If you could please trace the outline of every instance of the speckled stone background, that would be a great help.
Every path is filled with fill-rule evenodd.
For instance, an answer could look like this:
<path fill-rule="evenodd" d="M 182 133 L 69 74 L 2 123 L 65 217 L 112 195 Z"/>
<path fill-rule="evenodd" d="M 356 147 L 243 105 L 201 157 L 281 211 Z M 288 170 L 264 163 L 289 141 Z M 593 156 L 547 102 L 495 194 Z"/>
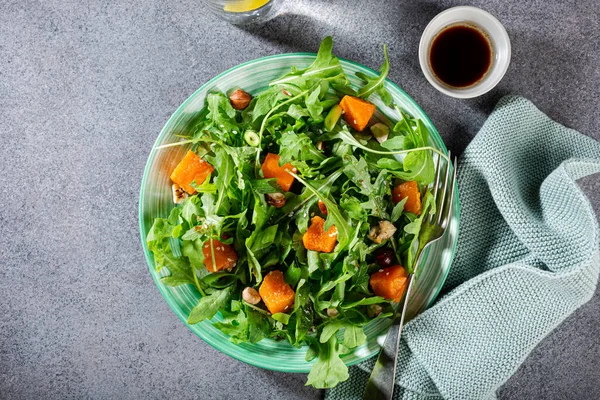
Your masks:
<path fill-rule="evenodd" d="M 317 399 L 322 393 L 303 386 L 306 376 L 265 371 L 233 360 L 206 345 L 177 319 L 160 295 L 148 272 L 139 241 L 137 214 L 139 187 L 146 158 L 160 129 L 177 106 L 209 78 L 243 61 L 280 52 L 315 51 L 323 36 L 334 35 L 336 54 L 376 68 L 381 64 L 381 43 L 389 44 L 392 67 L 390 78 L 402 86 L 427 112 L 452 151 L 460 153 L 477 132 L 498 99 L 506 93 L 523 94 L 554 119 L 600 140 L 600 15 L 597 1 L 487 0 L 470 3 L 494 13 L 505 25 L 513 44 L 512 63 L 503 81 L 491 92 L 475 100 L 456 100 L 440 94 L 425 81 L 418 66 L 417 53 L 419 36 L 430 19 L 445 8 L 465 3 L 421 0 L 359 1 L 289 0 L 287 13 L 262 26 L 244 29 L 229 25 L 208 14 L 200 0 L 1 0 L 0 11 L 0 399 L 120 399 L 157 398 L 246 399 Z M 544 340 L 498 393 L 501 399 L 600 399 L 600 292 Z M 580 181 L 598 213 L 600 209 L 600 176 Z"/>

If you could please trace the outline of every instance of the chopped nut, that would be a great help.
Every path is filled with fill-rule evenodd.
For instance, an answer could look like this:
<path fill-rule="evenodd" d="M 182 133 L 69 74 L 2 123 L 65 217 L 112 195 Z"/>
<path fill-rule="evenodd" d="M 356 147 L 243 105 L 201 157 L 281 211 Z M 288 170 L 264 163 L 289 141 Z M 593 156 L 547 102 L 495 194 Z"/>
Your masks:
<path fill-rule="evenodd" d="M 276 208 L 282 208 L 286 203 L 286 198 L 284 194 L 282 193 L 268 193 L 270 194 L 266 194 L 267 200 L 268 203 Z"/>
<path fill-rule="evenodd" d="M 242 110 L 246 108 L 249 104 L 252 98 L 250 94 L 240 89 L 238 89 L 231 94 L 229 98 L 231 104 L 234 109 L 238 110 Z"/>
<path fill-rule="evenodd" d="M 369 305 L 367 309 L 367 315 L 371 318 L 373 318 L 377 316 L 382 312 L 382 308 L 381 306 L 377 304 L 372 304 L 374 305 Z"/>
<path fill-rule="evenodd" d="M 316 143 L 316 147 L 319 151 L 324 152 L 326 148 L 325 147 L 325 143 L 323 141 L 319 141 Z"/>
<path fill-rule="evenodd" d="M 243 291 L 242 293 L 242 297 L 244 301 L 250 304 L 254 305 L 258 304 L 261 300 L 261 297 L 259 293 L 256 289 L 250 287 L 246 287 Z"/>
<path fill-rule="evenodd" d="M 327 315 L 331 318 L 332 318 L 336 317 L 339 313 L 337 309 L 335 308 L 327 308 Z"/>
<path fill-rule="evenodd" d="M 325 204 L 322 200 L 319 200 L 318 203 L 318 207 L 322 214 L 327 215 L 328 213 L 327 208 Z"/>
<path fill-rule="evenodd" d="M 378 226 L 373 226 L 368 234 L 368 238 L 374 242 L 380 245 L 383 241 L 392 237 L 397 230 L 395 226 L 390 222 L 385 220 L 380 220 Z"/>
<path fill-rule="evenodd" d="M 291 93 L 287 90 L 284 88 L 282 90 L 283 94 L 285 94 L 287 96 L 291 96 Z"/>
<path fill-rule="evenodd" d="M 172 186 L 173 201 L 175 204 L 179 204 L 183 202 L 188 196 L 187 192 L 178 185 L 178 184 L 174 183 Z"/>

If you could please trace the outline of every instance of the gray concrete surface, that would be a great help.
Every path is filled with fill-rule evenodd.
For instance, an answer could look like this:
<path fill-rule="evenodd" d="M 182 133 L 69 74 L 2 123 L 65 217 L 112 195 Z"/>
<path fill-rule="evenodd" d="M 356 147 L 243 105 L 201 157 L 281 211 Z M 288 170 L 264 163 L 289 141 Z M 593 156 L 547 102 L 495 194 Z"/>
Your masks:
<path fill-rule="evenodd" d="M 503 93 L 519 93 L 530 99 L 554 119 L 600 140 L 599 10 L 596 0 L 566 1 L 518 1 L 484 0 L 471 3 L 492 12 L 505 24 L 513 44 L 513 60 L 505 78 L 495 90 L 475 100 L 455 100 L 437 93 L 421 75 L 416 57 L 420 33 L 435 14 L 459 3 L 455 1 L 355 1 L 289 0 L 289 12 L 260 27 L 243 29 L 225 24 L 207 13 L 200 0 L 92 0 L 85 2 L 70 0 L 1 0 L 0 9 L 0 399 L 130 398 L 275 399 L 318 399 L 322 393 L 303 387 L 305 376 L 266 371 L 237 362 L 209 347 L 182 325 L 159 294 L 147 270 L 140 245 L 137 218 L 138 192 L 145 160 L 156 136 L 172 112 L 199 86 L 218 73 L 245 60 L 282 52 L 314 51 L 323 36 L 334 35 L 337 55 L 377 68 L 381 61 L 381 43 L 389 44 L 392 67 L 391 77 L 422 105 L 452 150 L 460 154 Z M 499 393 L 500 399 L 600 399 L 600 292 L 539 345 Z M 600 176 L 583 179 L 582 186 L 600 212 Z"/>

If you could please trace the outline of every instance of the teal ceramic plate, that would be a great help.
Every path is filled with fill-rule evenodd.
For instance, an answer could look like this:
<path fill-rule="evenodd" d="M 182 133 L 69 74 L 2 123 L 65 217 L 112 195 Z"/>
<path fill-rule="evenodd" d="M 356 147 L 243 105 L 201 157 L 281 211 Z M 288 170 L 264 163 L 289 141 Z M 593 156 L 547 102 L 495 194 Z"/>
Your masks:
<path fill-rule="evenodd" d="M 305 349 L 298 349 L 283 341 L 279 342 L 267 339 L 255 344 L 232 344 L 226 335 L 206 321 L 193 325 L 187 325 L 187 316 L 198 300 L 200 294 L 191 286 L 167 287 L 158 282 L 163 273 L 156 273 L 153 257 L 146 245 L 146 237 L 155 217 L 167 217 L 172 206 L 170 173 L 187 150 L 187 146 L 177 146 L 150 152 L 141 186 L 139 216 L 142 243 L 150 271 L 161 294 L 183 323 L 207 343 L 226 354 L 246 363 L 269 369 L 288 372 L 309 372 L 312 363 L 305 361 Z M 194 93 L 179 107 L 163 128 L 154 147 L 177 141 L 176 133 L 189 131 L 195 124 L 194 118 L 203 107 L 206 94 L 214 89 L 225 92 L 234 87 L 240 87 L 254 95 L 268 87 L 269 82 L 289 71 L 292 66 L 302 68 L 312 63 L 315 54 L 295 53 L 261 58 L 237 66 L 213 78 Z M 408 307 L 409 319 L 427 308 L 435 299 L 445 280 L 455 253 L 459 222 L 459 210 L 458 191 L 454 203 L 453 217 L 446 236 L 435 244 L 428 253 L 424 254 L 425 260 L 421 274 L 415 283 Z M 386 81 L 386 87 L 398 105 L 411 115 L 422 119 L 429 130 L 431 145 L 447 153 L 446 147 L 432 123 L 420 107 L 402 90 L 390 81 Z M 365 327 L 368 343 L 343 358 L 349 366 L 364 360 L 378 353 L 379 348 L 378 341 L 382 340 L 389 324 L 385 321 L 374 321 Z M 341 59 L 342 66 L 354 86 L 359 86 L 360 82 L 354 73 L 360 71 L 369 75 L 376 73 L 361 65 Z M 386 107 L 376 95 L 370 98 L 384 114 L 394 119 L 398 118 L 397 112 Z M 211 321 L 220 321 L 222 316 L 218 315 Z"/>

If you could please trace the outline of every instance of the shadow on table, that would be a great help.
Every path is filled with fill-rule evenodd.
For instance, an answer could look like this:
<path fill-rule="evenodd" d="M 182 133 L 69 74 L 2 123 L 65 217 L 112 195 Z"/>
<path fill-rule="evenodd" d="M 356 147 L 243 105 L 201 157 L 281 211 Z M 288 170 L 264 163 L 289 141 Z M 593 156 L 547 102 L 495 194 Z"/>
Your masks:
<path fill-rule="evenodd" d="M 305 51 L 318 48 L 320 42 L 326 35 L 332 35 L 337 43 L 351 44 L 355 45 L 361 34 L 360 25 L 350 31 L 340 32 L 340 27 L 326 22 L 322 16 L 316 17 L 311 16 L 311 10 L 309 6 L 296 10 L 292 8 L 284 11 L 276 17 L 262 24 L 241 27 L 239 28 L 270 41 L 288 46 L 291 51 Z M 417 54 L 420 34 L 432 17 L 444 9 L 437 4 L 427 1 L 396 1 L 386 6 L 386 12 L 377 14 L 385 17 L 380 24 L 396 27 L 398 32 L 405 32 L 407 29 L 420 31 L 416 36 L 410 31 L 410 40 L 416 41 L 413 54 Z M 313 0 L 311 3 L 316 5 L 314 11 L 324 8 L 330 8 L 332 14 L 344 12 L 343 5 L 328 1 L 320 0 Z M 373 16 L 367 7 L 358 8 L 345 11 L 355 13 L 348 21 L 352 22 L 362 18 L 366 21 Z M 339 57 L 353 59 L 352 54 L 344 54 L 349 46 L 336 46 L 336 53 Z M 409 38 L 408 33 L 401 38 L 403 43 Z M 386 43 L 386 37 L 376 39 Z M 417 62 L 418 66 L 418 57 L 413 57 Z"/>
<path fill-rule="evenodd" d="M 307 15 L 297 14 L 289 12 L 285 12 L 271 20 L 259 25 L 239 27 L 254 35 L 259 36 L 269 41 L 286 45 L 293 52 L 305 52 L 309 49 L 317 49 L 322 39 L 320 32 L 326 30 L 326 24 L 314 19 Z"/>

